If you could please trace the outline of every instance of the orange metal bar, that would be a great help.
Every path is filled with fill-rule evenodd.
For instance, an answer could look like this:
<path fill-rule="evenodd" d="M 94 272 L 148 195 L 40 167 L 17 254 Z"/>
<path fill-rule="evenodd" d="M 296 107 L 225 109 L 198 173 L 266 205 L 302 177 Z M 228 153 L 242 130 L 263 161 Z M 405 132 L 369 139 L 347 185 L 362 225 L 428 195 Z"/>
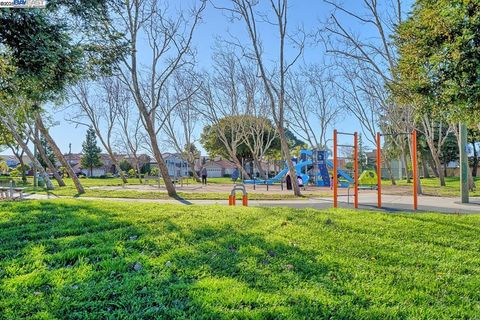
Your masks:
<path fill-rule="evenodd" d="M 358 180 L 359 176 L 358 171 L 358 135 L 356 131 L 354 134 L 354 194 L 354 208 L 358 208 Z"/>
<path fill-rule="evenodd" d="M 381 183 L 381 136 L 379 132 L 377 132 L 376 140 L 377 148 L 376 156 L 377 158 L 377 194 L 378 208 L 382 208 L 382 204 Z"/>
<path fill-rule="evenodd" d="M 242 205 L 246 207 L 248 206 L 248 197 L 247 195 L 243 195 L 242 200 Z"/>
<path fill-rule="evenodd" d="M 412 133 L 412 158 L 413 180 L 413 209 L 416 210 L 418 209 L 418 173 L 417 152 L 417 133 L 415 129 Z"/>
<path fill-rule="evenodd" d="M 337 137 L 337 131 L 335 128 L 333 136 L 333 145 L 334 143 L 333 150 L 333 185 L 334 201 L 333 199 L 334 204 L 334 208 L 338 208 L 338 170 L 337 165 L 338 167 L 337 150 L 337 142 L 338 144 Z"/>

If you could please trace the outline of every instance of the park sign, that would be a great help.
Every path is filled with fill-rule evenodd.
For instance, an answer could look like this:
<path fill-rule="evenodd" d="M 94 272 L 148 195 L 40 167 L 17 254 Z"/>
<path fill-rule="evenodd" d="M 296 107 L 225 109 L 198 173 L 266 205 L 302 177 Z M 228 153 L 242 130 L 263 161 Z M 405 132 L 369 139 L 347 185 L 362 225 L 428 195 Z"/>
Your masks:
<path fill-rule="evenodd" d="M 46 4 L 46 0 L 0 0 L 0 8 L 45 8 Z"/>

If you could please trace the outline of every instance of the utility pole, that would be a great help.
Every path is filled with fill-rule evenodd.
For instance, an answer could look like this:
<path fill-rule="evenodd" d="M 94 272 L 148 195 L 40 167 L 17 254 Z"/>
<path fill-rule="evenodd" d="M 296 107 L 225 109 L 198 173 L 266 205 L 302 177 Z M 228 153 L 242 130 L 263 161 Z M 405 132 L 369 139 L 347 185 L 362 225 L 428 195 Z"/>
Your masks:
<path fill-rule="evenodd" d="M 468 161 L 467 146 L 467 127 L 465 123 L 459 123 L 459 131 L 460 135 L 459 139 L 460 163 L 460 175 L 461 179 L 460 183 L 461 197 L 461 203 L 469 203 L 469 194 L 468 175 L 469 165 Z"/>

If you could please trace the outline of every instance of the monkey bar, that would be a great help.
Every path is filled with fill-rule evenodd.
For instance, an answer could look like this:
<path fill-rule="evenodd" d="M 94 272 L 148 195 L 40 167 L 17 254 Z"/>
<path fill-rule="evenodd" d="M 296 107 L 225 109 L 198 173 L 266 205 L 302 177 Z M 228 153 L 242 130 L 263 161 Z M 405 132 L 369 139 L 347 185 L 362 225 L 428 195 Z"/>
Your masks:
<path fill-rule="evenodd" d="M 340 132 L 335 129 L 333 136 L 333 170 L 333 184 L 334 198 L 333 202 L 334 204 L 334 208 L 338 208 L 338 150 L 338 146 L 347 147 L 351 147 L 354 151 L 354 155 L 353 159 L 354 163 L 354 172 L 353 176 L 354 184 L 354 207 L 358 209 L 358 136 L 357 132 L 351 133 L 344 132 Z M 354 144 L 350 145 L 338 144 L 338 135 L 353 136 Z"/>

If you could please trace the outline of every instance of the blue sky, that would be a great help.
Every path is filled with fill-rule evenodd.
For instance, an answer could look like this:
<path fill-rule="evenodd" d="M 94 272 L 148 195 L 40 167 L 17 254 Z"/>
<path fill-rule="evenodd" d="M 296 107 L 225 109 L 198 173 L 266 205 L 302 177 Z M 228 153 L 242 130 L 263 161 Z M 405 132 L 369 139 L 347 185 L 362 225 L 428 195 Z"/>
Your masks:
<path fill-rule="evenodd" d="M 231 23 L 223 12 L 214 8 L 209 4 L 203 16 L 203 22 L 197 29 L 194 40 L 194 45 L 198 52 L 198 68 L 208 70 L 211 65 L 211 59 L 212 47 L 215 41 L 216 37 L 228 37 L 227 31 L 237 35 L 247 43 L 246 32 L 241 22 Z M 320 0 L 291 0 L 289 11 L 289 26 L 294 27 L 302 24 L 306 31 L 314 31 L 320 26 L 320 21 L 324 21 L 329 15 L 331 11 L 331 6 Z M 86 128 L 82 127 L 77 128 L 64 120 L 66 113 L 59 111 L 52 112 L 57 124 L 55 127 L 51 128 L 51 132 L 62 151 L 68 152 L 68 147 L 71 142 L 72 145 L 72 152 L 81 152 L 81 146 L 85 136 Z M 319 46 L 311 46 L 306 49 L 303 59 L 300 63 L 322 63 L 324 56 L 323 49 Z M 356 120 L 348 116 L 346 116 L 337 123 L 336 128 L 342 131 L 347 131 L 351 132 L 356 130 L 360 131 L 360 127 Z M 275 50 L 277 44 L 275 36 L 266 26 L 262 26 L 261 29 L 264 45 L 268 53 L 269 49 Z M 345 0 L 343 1 L 350 9 L 361 10 L 361 1 L 355 0 Z M 349 24 L 347 19 L 346 22 L 348 27 L 367 36 L 370 31 L 357 25 Z M 191 0 L 180 0 L 172 3 L 182 6 L 191 4 Z M 269 2 L 261 0 L 262 5 Z M 217 0 L 218 3 L 224 0 Z"/>

